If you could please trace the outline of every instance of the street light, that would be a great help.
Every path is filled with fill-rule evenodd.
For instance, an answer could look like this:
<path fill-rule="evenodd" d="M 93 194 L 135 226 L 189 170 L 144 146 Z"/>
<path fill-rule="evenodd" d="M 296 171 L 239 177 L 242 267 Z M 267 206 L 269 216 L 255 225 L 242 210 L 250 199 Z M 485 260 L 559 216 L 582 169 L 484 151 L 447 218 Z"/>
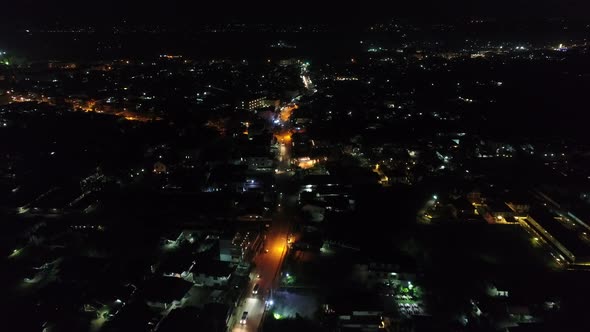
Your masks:
<path fill-rule="evenodd" d="M 438 196 L 437 195 L 433 195 L 433 199 L 436 200 L 438 199 Z"/>

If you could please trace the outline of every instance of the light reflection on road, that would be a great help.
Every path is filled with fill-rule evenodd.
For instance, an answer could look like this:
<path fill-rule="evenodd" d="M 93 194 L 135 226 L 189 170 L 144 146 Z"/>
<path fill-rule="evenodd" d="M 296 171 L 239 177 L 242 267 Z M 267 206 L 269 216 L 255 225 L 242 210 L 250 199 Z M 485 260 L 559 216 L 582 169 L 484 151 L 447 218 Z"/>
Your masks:
<path fill-rule="evenodd" d="M 254 260 L 255 268 L 252 272 L 247 297 L 235 310 L 235 324 L 231 330 L 235 332 L 257 331 L 265 309 L 265 301 L 270 299 L 270 289 L 275 289 L 278 285 L 279 280 L 278 276 L 283 258 L 287 251 L 287 241 L 290 230 L 289 213 L 279 207 L 274 217 L 266 238 L 265 249 L 269 249 L 268 253 L 263 252 L 256 256 Z M 276 128 L 275 136 L 281 145 L 277 159 L 279 163 L 277 167 L 276 182 L 277 192 L 282 193 L 285 189 L 285 183 L 289 176 L 287 172 L 291 158 L 290 154 L 291 130 L 285 127 L 285 123 Z M 297 106 L 296 104 L 290 104 L 282 109 L 279 118 L 284 122 L 288 121 Z M 286 206 L 296 204 L 294 199 L 280 195 L 279 204 L 284 201 Z M 248 317 L 245 325 L 240 324 L 240 319 L 244 311 L 248 311 Z M 250 293 L 257 283 L 260 287 L 257 296 Z"/>

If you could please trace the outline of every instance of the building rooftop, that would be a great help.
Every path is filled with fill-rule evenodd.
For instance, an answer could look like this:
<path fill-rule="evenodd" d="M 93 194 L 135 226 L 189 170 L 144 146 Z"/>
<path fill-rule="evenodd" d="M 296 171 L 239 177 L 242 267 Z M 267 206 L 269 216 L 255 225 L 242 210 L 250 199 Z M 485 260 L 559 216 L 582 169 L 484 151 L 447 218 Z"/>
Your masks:
<path fill-rule="evenodd" d="M 193 255 L 189 253 L 181 253 L 179 254 L 175 254 L 167 256 L 160 264 L 156 270 L 160 273 L 177 273 L 179 274 L 183 272 L 188 271 L 194 259 Z"/>
<path fill-rule="evenodd" d="M 557 240 L 577 257 L 590 257 L 590 245 L 586 243 L 580 238 L 580 234 L 574 228 L 566 227 L 567 222 L 556 219 L 556 216 L 543 208 L 537 206 L 530 211 L 530 216 Z"/>
<path fill-rule="evenodd" d="M 158 278 L 151 279 L 147 281 L 142 288 L 145 299 L 150 302 L 170 303 L 174 301 L 179 300 L 189 291 L 193 284 L 180 278 L 170 277 L 156 277 Z"/>
<path fill-rule="evenodd" d="M 491 200 L 485 203 L 487 204 L 487 205 L 490 210 L 497 213 L 499 212 L 503 212 L 512 213 L 512 210 L 503 202 L 501 201 Z"/>
<path fill-rule="evenodd" d="M 112 321 L 107 321 L 101 330 L 108 332 L 120 332 L 141 331 L 145 331 L 149 329 L 149 323 L 154 316 L 154 314 L 146 304 L 140 301 L 132 301 L 124 306 L 114 318 Z"/>
<path fill-rule="evenodd" d="M 461 211 L 466 210 L 470 210 L 470 211 L 474 210 L 474 207 L 466 198 L 462 197 L 461 198 L 454 200 L 453 199 L 452 205 L 456 208 Z"/>
<path fill-rule="evenodd" d="M 195 274 L 204 274 L 208 276 L 219 277 L 228 277 L 234 270 L 228 262 L 219 261 L 215 260 L 209 260 L 205 259 L 203 260 L 198 260 L 191 270 Z"/>
<path fill-rule="evenodd" d="M 159 325 L 157 330 L 160 332 L 174 332 L 184 330 L 190 328 L 190 327 L 198 329 L 200 321 L 201 310 L 195 307 L 185 307 L 181 308 L 176 308 L 169 313 Z"/>

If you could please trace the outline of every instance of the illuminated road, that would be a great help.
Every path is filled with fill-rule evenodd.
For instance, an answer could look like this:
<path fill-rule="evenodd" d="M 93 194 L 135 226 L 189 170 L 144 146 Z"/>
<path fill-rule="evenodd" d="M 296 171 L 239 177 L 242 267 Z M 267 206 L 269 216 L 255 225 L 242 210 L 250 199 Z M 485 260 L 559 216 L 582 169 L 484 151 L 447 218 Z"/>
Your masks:
<path fill-rule="evenodd" d="M 278 201 L 272 224 L 268 232 L 264 249 L 268 249 L 268 253 L 263 252 L 257 255 L 254 260 L 255 268 L 251 275 L 251 282 L 249 286 L 247 296 L 238 307 L 235 314 L 235 324 L 231 330 L 235 332 L 246 331 L 252 332 L 257 331 L 261 322 L 265 308 L 265 301 L 270 299 L 271 290 L 278 288 L 280 268 L 287 250 L 287 242 L 290 231 L 291 215 L 290 211 L 296 204 L 296 196 L 287 194 L 285 190 L 290 176 L 287 170 L 290 166 L 291 151 L 289 130 L 284 127 L 297 106 L 292 104 L 282 109 L 280 116 L 282 124 L 277 125 L 275 135 L 281 144 L 277 158 L 276 188 L 278 197 Z M 240 319 L 244 311 L 248 312 L 246 324 L 240 324 Z M 257 295 L 252 294 L 252 290 L 257 283 L 260 287 Z"/>
<path fill-rule="evenodd" d="M 309 62 L 308 64 L 307 62 L 302 64 L 301 69 L 301 75 L 302 81 L 305 87 L 308 91 L 308 93 L 315 93 L 316 91 L 314 85 L 311 80 L 308 69 L 309 69 Z"/>
<path fill-rule="evenodd" d="M 249 286 L 247 296 L 238 307 L 235 314 L 236 320 L 231 330 L 235 332 L 242 331 L 254 332 L 258 330 L 265 311 L 266 301 L 271 299 L 272 292 L 279 286 L 281 266 L 288 249 L 288 239 L 291 228 L 291 217 L 297 202 L 297 195 L 289 194 L 287 189 L 291 172 L 291 136 L 292 132 L 289 121 L 298 106 L 293 98 L 292 102 L 280 108 L 277 122 L 275 122 L 274 135 L 280 145 L 277 157 L 277 169 L 275 177 L 278 201 L 272 224 L 267 234 L 265 249 L 268 249 L 268 253 L 262 253 L 256 256 L 254 260 L 255 268 L 251 275 L 251 282 Z M 307 74 L 307 64 L 302 69 L 302 78 L 307 89 L 312 89 L 311 81 Z M 248 312 L 246 323 L 240 325 L 240 319 L 244 311 Z M 252 290 L 257 283 L 260 287 L 257 295 L 252 294 Z"/>
<path fill-rule="evenodd" d="M 281 212 L 278 212 L 267 236 L 266 248 L 270 251 L 267 253 L 262 253 L 257 256 L 254 261 L 256 266 L 252 275 L 252 279 L 248 291 L 248 296 L 238 308 L 236 312 L 237 321 L 232 331 L 257 331 L 264 311 L 265 301 L 269 299 L 269 290 L 278 286 L 278 278 L 275 279 L 279 272 L 283 257 L 287 249 L 287 239 L 289 232 L 289 218 Z M 244 311 L 248 311 L 248 318 L 245 325 L 240 324 L 239 319 Z M 259 290 L 257 295 L 251 294 L 255 284 L 259 284 Z M 260 274 L 260 278 L 256 277 Z"/>

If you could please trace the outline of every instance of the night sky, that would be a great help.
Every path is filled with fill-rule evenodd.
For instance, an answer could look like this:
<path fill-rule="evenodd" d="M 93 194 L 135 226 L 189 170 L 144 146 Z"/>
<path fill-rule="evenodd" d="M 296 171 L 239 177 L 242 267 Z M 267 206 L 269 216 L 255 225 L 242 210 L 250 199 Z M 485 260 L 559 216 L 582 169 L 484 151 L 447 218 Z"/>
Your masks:
<path fill-rule="evenodd" d="M 467 0 L 435 1 L 431 0 L 419 1 L 377 1 L 373 0 L 348 2 L 338 1 L 199 1 L 176 0 L 158 1 L 118 0 L 92 0 L 84 1 L 62 0 L 45 1 L 37 0 L 24 0 L 5 3 L 3 13 L 11 12 L 11 15 L 4 15 L 9 21 L 22 23 L 51 22 L 57 21 L 77 23 L 81 22 L 104 23 L 124 20 L 140 23 L 219 22 L 230 21 L 253 22 L 314 22 L 346 24 L 371 20 L 378 18 L 400 17 L 421 18 L 435 20 L 460 19 L 467 17 L 491 17 L 517 20 L 552 17 L 584 18 L 590 10 L 590 2 L 583 0 L 502 0 L 497 1 Z"/>

